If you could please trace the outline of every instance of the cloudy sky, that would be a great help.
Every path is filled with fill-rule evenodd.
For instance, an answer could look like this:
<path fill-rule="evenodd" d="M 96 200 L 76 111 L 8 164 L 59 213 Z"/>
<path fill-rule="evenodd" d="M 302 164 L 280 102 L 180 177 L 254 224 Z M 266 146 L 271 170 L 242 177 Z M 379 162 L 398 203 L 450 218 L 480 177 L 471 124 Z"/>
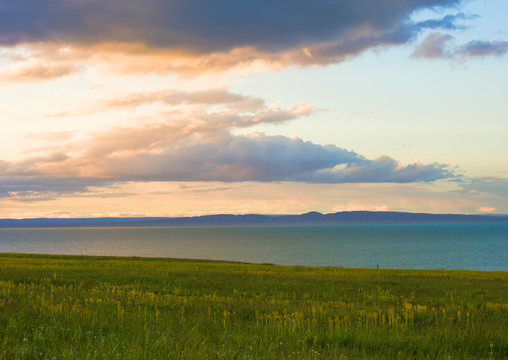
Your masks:
<path fill-rule="evenodd" d="M 0 0 L 0 217 L 184 216 L 221 213 L 301 213 L 309 211 L 378 210 L 444 213 L 508 213 L 508 3 L 504 0 L 214 0 Z"/>

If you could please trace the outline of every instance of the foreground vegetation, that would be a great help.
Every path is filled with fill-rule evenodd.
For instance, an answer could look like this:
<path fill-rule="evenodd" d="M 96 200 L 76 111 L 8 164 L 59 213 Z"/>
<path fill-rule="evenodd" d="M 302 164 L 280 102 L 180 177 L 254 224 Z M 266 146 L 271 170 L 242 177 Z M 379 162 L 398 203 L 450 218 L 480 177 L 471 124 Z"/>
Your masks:
<path fill-rule="evenodd" d="M 454 359 L 508 359 L 508 272 L 498 272 L 290 267 L 190 260 L 0 254 L 0 358 L 5 359 Z"/>

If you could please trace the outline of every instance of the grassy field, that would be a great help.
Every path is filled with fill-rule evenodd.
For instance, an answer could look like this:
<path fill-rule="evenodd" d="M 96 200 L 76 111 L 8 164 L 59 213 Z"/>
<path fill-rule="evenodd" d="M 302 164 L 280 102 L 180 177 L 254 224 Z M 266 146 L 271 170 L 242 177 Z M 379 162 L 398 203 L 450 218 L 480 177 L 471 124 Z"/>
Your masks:
<path fill-rule="evenodd" d="M 508 359 L 508 272 L 365 269 L 296 267 L 187 260 L 23 255 L 17 254 L 0 254 L 0 359 Z"/>

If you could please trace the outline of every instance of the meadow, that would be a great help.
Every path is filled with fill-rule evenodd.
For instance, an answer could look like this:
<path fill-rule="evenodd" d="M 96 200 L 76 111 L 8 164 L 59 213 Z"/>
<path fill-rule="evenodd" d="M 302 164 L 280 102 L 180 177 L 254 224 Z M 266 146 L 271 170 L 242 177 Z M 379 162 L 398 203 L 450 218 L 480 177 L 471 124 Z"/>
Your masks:
<path fill-rule="evenodd" d="M 0 254 L 0 359 L 354 359 L 508 359 L 508 272 L 496 271 L 361 269 L 322 267 L 297 267 L 209 261 L 167 259 Z"/>

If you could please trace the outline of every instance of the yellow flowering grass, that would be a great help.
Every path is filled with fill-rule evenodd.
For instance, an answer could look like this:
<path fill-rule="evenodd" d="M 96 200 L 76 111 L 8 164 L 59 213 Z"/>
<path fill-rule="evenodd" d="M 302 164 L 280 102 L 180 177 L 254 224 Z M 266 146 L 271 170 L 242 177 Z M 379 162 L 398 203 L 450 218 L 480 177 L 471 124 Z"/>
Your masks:
<path fill-rule="evenodd" d="M 189 260 L 0 254 L 0 359 L 508 359 L 508 272 L 370 269 L 296 267 Z"/>

